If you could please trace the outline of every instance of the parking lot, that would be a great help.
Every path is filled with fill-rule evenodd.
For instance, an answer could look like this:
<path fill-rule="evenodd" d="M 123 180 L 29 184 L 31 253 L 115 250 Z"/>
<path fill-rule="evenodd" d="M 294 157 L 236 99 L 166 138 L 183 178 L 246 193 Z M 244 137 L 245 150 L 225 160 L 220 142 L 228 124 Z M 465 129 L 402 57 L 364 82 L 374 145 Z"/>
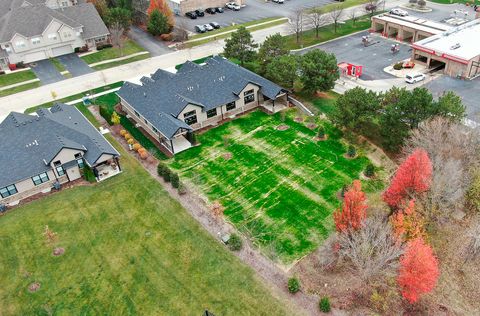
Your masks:
<path fill-rule="evenodd" d="M 232 25 L 232 23 L 239 24 L 271 17 L 289 17 L 295 9 L 301 8 L 306 9 L 321 6 L 335 1 L 332 0 L 285 0 L 284 4 L 275 3 L 271 1 L 249 0 L 246 6 L 239 11 L 234 11 L 224 8 L 225 12 L 212 15 L 205 13 L 205 17 L 199 17 L 193 20 L 184 16 L 176 16 L 177 25 L 186 29 L 189 31 L 194 32 L 194 26 L 200 24 L 201 25 L 212 22 L 217 22 L 223 27 Z M 207 8 L 201 8 L 204 10 Z"/>

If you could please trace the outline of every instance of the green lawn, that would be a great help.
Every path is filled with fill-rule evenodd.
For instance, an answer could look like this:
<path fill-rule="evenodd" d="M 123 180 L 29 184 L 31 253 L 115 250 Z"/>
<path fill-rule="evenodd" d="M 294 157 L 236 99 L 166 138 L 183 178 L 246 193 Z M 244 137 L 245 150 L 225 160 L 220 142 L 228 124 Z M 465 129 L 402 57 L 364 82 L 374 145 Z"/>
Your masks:
<path fill-rule="evenodd" d="M 341 138 L 341 132 L 327 122 L 323 122 L 329 136 L 327 141 L 314 142 L 315 132 L 306 127 L 303 123 L 297 123 L 292 119 L 297 111 L 291 110 L 284 123 L 282 123 L 280 114 L 270 116 L 258 111 L 210 130 L 198 136 L 201 145 L 178 154 L 167 162 L 180 173 L 181 178 L 196 185 L 211 201 L 219 200 L 225 207 L 225 215 L 236 227 L 251 237 L 255 244 L 261 247 L 264 253 L 285 263 L 290 263 L 314 250 L 329 234 L 333 228 L 332 212 L 341 204 L 336 195 L 345 184 L 349 184 L 360 175 L 369 160 L 361 155 L 354 159 L 345 159 L 346 148 Z M 365 191 L 370 192 L 378 192 L 383 186 L 381 180 L 365 182 Z M 275 128 L 282 124 L 288 124 L 289 129 L 281 132 Z M 233 156 L 230 160 L 224 157 L 229 153 Z M 229 139 L 226 147 L 224 137 Z"/>
<path fill-rule="evenodd" d="M 40 86 L 41 85 L 40 81 L 36 81 L 31 83 L 25 84 L 11 88 L 3 90 L 0 90 L 0 97 L 1 97 L 17 93 L 28 90 L 36 88 Z"/>
<path fill-rule="evenodd" d="M 354 24 L 352 20 L 345 21 L 345 24 L 338 24 L 337 28 L 337 32 L 335 33 L 333 24 L 321 27 L 319 31 L 319 36 L 317 39 L 315 30 L 313 29 L 302 32 L 299 44 L 296 41 L 296 35 L 294 34 L 286 36 L 288 49 L 298 49 L 303 47 L 307 47 L 312 45 L 321 43 L 330 40 L 353 33 L 360 31 L 369 29 L 371 24 L 370 17 L 368 16 L 361 16 Z"/>
<path fill-rule="evenodd" d="M 317 8 L 322 10 L 322 12 L 330 12 L 336 8 L 340 7 L 344 9 L 355 6 L 368 3 L 370 1 L 368 0 L 346 0 L 342 2 L 338 2 L 330 3 L 324 6 Z M 311 9 L 307 11 L 312 11 L 316 9 Z"/>
<path fill-rule="evenodd" d="M 478 1 L 472 0 L 474 1 L 468 0 L 428 0 L 436 3 L 445 4 L 462 3 L 464 3 L 463 4 L 468 2 L 469 3 L 473 6 L 473 4 L 480 4 L 480 1 L 476 0 Z M 428 8 L 428 3 L 427 6 Z"/>
<path fill-rule="evenodd" d="M 29 80 L 35 79 L 37 78 L 33 71 L 29 70 L 26 70 L 22 71 L 15 72 L 8 74 L 0 75 L 0 87 L 3 87 Z"/>
<path fill-rule="evenodd" d="M 57 70 L 57 71 L 62 72 L 66 70 L 65 66 L 57 59 L 55 58 L 50 58 L 50 60 Z"/>
<path fill-rule="evenodd" d="M 217 315 L 286 315 L 283 305 L 271 296 L 267 289 L 260 284 L 253 272 L 216 241 L 175 201 L 160 186 L 129 154 L 122 150 L 122 174 L 98 184 L 71 188 L 15 209 L 0 218 L 0 285 L 0 309 L 2 315 L 201 315 L 207 309 Z M 52 248 L 46 245 L 43 235 L 45 225 L 58 234 L 58 246 L 65 248 L 65 254 L 58 257 L 52 256 Z M 30 293 L 27 287 L 34 282 L 42 284 L 38 292 Z"/>
<path fill-rule="evenodd" d="M 94 69 L 98 71 L 126 64 L 141 60 L 146 59 L 151 57 L 149 53 L 145 54 L 144 54 L 136 56 L 126 59 L 118 61 L 103 64 L 91 67 Z"/>
<path fill-rule="evenodd" d="M 106 48 L 95 53 L 87 55 L 80 57 L 88 64 L 90 64 L 106 60 L 113 59 L 129 55 L 140 52 L 145 51 L 145 49 L 135 42 L 131 40 L 126 40 L 123 50 L 123 55 L 118 47 Z"/>

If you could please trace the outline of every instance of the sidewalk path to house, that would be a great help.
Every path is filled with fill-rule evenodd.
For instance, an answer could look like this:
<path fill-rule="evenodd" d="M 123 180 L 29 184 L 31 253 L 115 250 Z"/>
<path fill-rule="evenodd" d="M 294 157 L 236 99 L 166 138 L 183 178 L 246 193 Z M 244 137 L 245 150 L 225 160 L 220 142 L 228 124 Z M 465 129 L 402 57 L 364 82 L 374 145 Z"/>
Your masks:
<path fill-rule="evenodd" d="M 61 81 L 53 84 L 46 85 L 30 90 L 7 96 L 0 98 L 0 119 L 4 118 L 12 111 L 21 112 L 30 107 L 52 101 L 52 95 L 51 91 L 55 91 L 59 99 L 86 91 L 115 82 L 128 80 L 142 76 L 151 74 L 158 69 L 168 69 L 186 61 L 202 58 L 207 56 L 222 53 L 225 40 L 217 40 L 204 45 L 194 47 L 190 49 L 181 50 L 123 65 Z M 272 27 L 252 32 L 253 39 L 258 43 L 263 42 L 267 36 L 277 33 L 284 35 L 292 34 L 288 24 L 282 24 Z M 362 6 L 352 7 L 345 10 L 344 17 L 348 20 L 349 13 L 353 10 L 363 10 L 363 4 Z M 403 2 L 399 0 L 387 1 L 386 8 L 394 7 Z"/>

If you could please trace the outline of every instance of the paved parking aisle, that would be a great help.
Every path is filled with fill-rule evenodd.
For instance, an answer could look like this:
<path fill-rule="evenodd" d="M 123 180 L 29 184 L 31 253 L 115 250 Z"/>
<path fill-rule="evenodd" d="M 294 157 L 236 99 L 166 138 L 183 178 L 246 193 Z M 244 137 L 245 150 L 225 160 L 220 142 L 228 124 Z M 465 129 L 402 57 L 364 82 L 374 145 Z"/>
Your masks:
<path fill-rule="evenodd" d="M 62 75 L 56 68 L 52 62 L 48 59 L 44 59 L 46 60 L 42 60 L 29 64 L 32 70 L 43 85 L 54 83 L 66 79 Z"/>
<path fill-rule="evenodd" d="M 129 37 L 143 47 L 153 56 L 157 56 L 171 52 L 172 50 L 167 47 L 164 42 L 162 42 L 151 35 L 144 31 L 140 28 L 136 26 L 132 25 L 128 33 Z"/>
<path fill-rule="evenodd" d="M 72 77 L 74 77 L 84 75 L 95 71 L 87 65 L 77 54 L 73 53 L 61 56 L 56 57 L 60 62 L 60 63 L 64 65 L 67 70 L 71 73 Z"/>

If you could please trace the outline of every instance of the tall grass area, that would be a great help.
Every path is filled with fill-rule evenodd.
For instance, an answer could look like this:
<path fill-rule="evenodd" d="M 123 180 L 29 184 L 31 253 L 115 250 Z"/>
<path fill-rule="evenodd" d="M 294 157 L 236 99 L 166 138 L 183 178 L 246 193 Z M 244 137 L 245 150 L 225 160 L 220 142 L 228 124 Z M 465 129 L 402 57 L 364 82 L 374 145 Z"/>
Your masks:
<path fill-rule="evenodd" d="M 207 309 L 217 315 L 288 315 L 281 302 L 277 301 L 255 277 L 253 271 L 244 265 L 209 234 L 175 201 L 162 188 L 128 153 L 117 146 L 122 156 L 121 163 L 123 173 L 98 184 L 86 186 L 78 186 L 52 194 L 42 199 L 16 208 L 0 218 L 0 285 L 0 310 L 2 315 L 200 315 Z M 52 246 L 47 245 L 43 233 L 46 225 L 57 234 L 57 246 L 66 249 L 62 256 L 52 256 Z M 37 281 L 41 287 L 35 292 L 30 292 L 28 286 Z"/>

